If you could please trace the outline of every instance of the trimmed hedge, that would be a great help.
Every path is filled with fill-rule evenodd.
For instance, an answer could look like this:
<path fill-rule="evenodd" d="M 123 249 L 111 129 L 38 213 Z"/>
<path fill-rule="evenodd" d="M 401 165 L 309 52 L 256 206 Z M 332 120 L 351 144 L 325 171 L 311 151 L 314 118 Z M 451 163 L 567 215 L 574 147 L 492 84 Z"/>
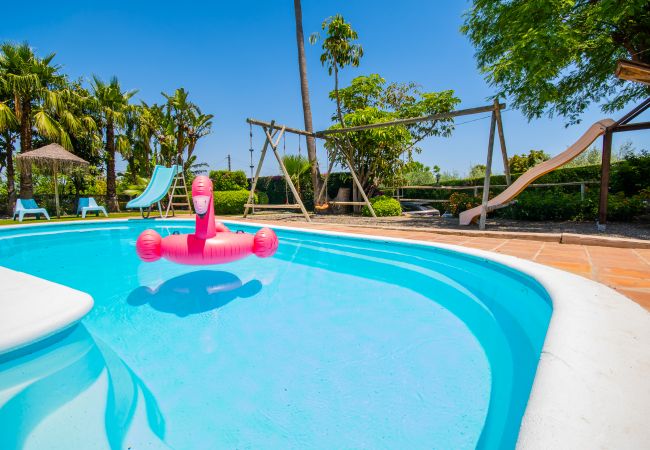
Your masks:
<path fill-rule="evenodd" d="M 249 192 L 248 190 L 242 189 L 243 190 L 221 191 L 214 191 L 214 205 L 216 214 L 243 214 L 244 206 L 248 200 Z M 258 197 L 256 193 L 255 198 L 255 202 L 258 202 Z"/>
<path fill-rule="evenodd" d="M 221 170 L 209 171 L 209 177 L 213 183 L 213 189 L 216 191 L 231 191 L 247 189 L 249 187 L 248 180 L 244 171 L 242 170 L 235 171 Z"/>
<path fill-rule="evenodd" d="M 402 214 L 402 208 L 399 201 L 391 197 L 384 195 L 370 198 L 370 203 L 371 203 L 375 212 L 378 217 L 399 216 Z M 367 206 L 363 206 L 362 211 L 362 216 L 371 216 L 369 208 Z"/>
<path fill-rule="evenodd" d="M 559 190 L 533 191 L 525 191 L 517 197 L 516 203 L 506 208 L 500 209 L 495 212 L 497 217 L 520 220 L 543 221 L 549 220 L 554 221 L 589 221 L 596 220 L 598 215 L 599 189 L 590 189 L 582 200 L 579 192 L 566 193 Z M 608 219 L 612 221 L 629 221 L 645 213 L 648 208 L 642 195 L 627 196 L 622 192 L 608 195 Z"/>

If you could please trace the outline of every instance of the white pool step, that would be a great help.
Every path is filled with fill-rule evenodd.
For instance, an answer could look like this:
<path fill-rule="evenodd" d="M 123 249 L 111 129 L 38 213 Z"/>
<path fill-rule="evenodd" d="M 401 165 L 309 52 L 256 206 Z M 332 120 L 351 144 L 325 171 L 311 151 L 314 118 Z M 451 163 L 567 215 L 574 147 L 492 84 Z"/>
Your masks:
<path fill-rule="evenodd" d="M 42 340 L 66 329 L 78 322 L 90 311 L 93 305 L 93 299 L 89 294 L 21 272 L 16 271 L 0 266 L 0 355 L 10 352 Z"/>

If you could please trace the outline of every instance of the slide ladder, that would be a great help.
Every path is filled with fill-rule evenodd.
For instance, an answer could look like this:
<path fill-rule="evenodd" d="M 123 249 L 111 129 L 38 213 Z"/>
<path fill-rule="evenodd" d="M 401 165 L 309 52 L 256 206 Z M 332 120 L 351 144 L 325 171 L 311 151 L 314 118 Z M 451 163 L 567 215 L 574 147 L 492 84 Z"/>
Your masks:
<path fill-rule="evenodd" d="M 169 192 L 167 208 L 164 217 L 167 218 L 170 212 L 172 213 L 172 217 L 175 216 L 176 207 L 183 207 L 187 209 L 188 214 L 192 214 L 192 208 L 183 171 L 181 168 L 175 176 L 172 187 Z"/>
<path fill-rule="evenodd" d="M 488 201 L 487 210 L 489 212 L 507 205 L 507 204 L 523 191 L 527 186 L 540 177 L 564 165 L 572 160 L 589 148 L 592 143 L 600 136 L 604 134 L 607 128 L 615 124 L 614 120 L 608 119 L 604 119 L 595 123 L 572 145 L 566 150 L 552 158 L 533 167 L 524 173 L 518 178 L 506 189 L 498 195 Z M 459 225 L 468 225 L 481 215 L 482 205 L 463 212 L 459 214 Z"/>

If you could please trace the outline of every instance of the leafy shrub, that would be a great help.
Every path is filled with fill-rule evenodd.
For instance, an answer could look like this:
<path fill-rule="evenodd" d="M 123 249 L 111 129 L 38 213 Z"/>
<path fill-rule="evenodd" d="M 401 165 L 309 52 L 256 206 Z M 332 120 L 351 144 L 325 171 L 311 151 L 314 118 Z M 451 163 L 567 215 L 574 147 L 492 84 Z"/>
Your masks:
<path fill-rule="evenodd" d="M 370 199 L 370 201 L 376 214 L 378 217 L 395 216 L 399 216 L 402 214 L 402 210 L 401 205 L 398 200 L 388 196 L 383 195 L 381 196 L 374 197 Z M 362 211 L 362 215 L 367 216 L 371 216 L 369 208 L 367 206 L 363 206 Z"/>
<path fill-rule="evenodd" d="M 509 160 L 509 167 L 511 172 L 516 173 L 521 173 L 526 171 L 538 164 L 549 159 L 550 159 L 550 155 L 541 150 L 530 150 L 528 154 L 513 155 Z"/>
<path fill-rule="evenodd" d="M 215 191 L 230 191 L 243 190 L 248 188 L 248 180 L 244 171 L 242 170 L 234 171 L 218 170 L 216 171 L 210 171 L 209 176 L 213 183 L 213 187 Z"/>
<path fill-rule="evenodd" d="M 609 220 L 616 221 L 629 221 L 642 214 L 646 209 L 645 203 L 641 195 L 626 197 L 624 193 L 620 192 L 613 195 L 608 195 L 608 205 L 607 216 Z"/>
<path fill-rule="evenodd" d="M 610 181 L 611 192 L 623 192 L 628 196 L 634 195 L 643 189 L 650 187 L 650 158 L 650 152 L 643 151 L 639 154 L 628 154 L 620 161 L 612 165 L 612 171 Z"/>
<path fill-rule="evenodd" d="M 249 196 L 249 191 L 242 189 L 243 190 L 220 191 L 215 191 L 214 193 L 215 213 L 220 214 L 243 214 L 244 208 Z M 257 193 L 254 200 L 258 202 Z"/>
<path fill-rule="evenodd" d="M 589 219 L 594 216 L 597 205 L 597 197 L 590 195 L 582 202 L 579 193 L 564 193 L 559 190 L 550 190 L 548 191 L 525 191 L 516 198 L 516 203 L 510 206 L 497 211 L 497 216 L 518 220 L 544 221 L 583 220 Z"/>
<path fill-rule="evenodd" d="M 258 199 L 257 203 L 260 204 L 267 204 L 269 203 L 269 199 L 268 195 L 264 192 L 256 192 L 256 198 Z"/>
<path fill-rule="evenodd" d="M 475 197 L 463 192 L 454 192 L 449 198 L 449 203 L 448 208 L 449 212 L 455 216 L 457 216 L 462 212 L 477 206 L 481 204 L 481 198 Z"/>
<path fill-rule="evenodd" d="M 589 221 L 596 220 L 598 214 L 599 194 L 599 189 L 588 190 L 583 201 L 578 193 L 565 193 L 558 189 L 546 191 L 526 191 L 518 196 L 515 204 L 497 211 L 496 214 L 500 217 L 519 220 L 544 221 Z M 645 212 L 646 207 L 641 195 L 626 196 L 623 192 L 608 195 L 608 219 L 615 221 L 629 221 Z"/>

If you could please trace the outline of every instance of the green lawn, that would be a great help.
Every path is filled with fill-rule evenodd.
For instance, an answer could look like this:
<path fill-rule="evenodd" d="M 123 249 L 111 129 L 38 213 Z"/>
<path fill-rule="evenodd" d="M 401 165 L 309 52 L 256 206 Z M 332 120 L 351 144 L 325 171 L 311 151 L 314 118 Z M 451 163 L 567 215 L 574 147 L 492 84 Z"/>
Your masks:
<path fill-rule="evenodd" d="M 31 224 L 36 223 L 48 223 L 48 221 L 41 217 L 39 221 L 32 215 L 24 217 L 22 222 L 15 221 L 11 219 L 0 219 L 0 226 L 3 225 Z M 81 219 L 81 217 L 73 216 L 63 216 L 60 218 L 52 217 L 50 222 L 67 222 L 77 220 L 86 220 L 86 221 L 102 219 L 107 219 L 101 214 L 97 217 L 93 214 L 86 215 L 86 219 Z M 139 210 L 132 212 L 109 213 L 109 219 L 114 218 L 112 219 L 118 218 L 141 217 Z"/>

